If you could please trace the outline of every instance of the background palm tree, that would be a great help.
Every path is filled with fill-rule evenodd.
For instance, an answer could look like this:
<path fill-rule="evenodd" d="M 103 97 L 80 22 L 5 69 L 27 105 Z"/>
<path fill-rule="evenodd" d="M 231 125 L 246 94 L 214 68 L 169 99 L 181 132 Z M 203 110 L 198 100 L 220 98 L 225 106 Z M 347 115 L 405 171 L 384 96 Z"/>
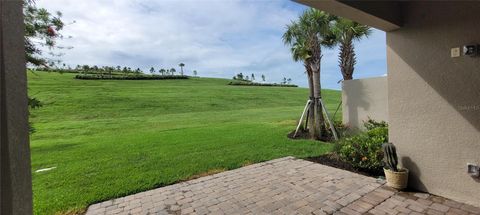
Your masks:
<path fill-rule="evenodd" d="M 335 44 L 335 36 L 332 31 L 334 22 L 337 18 L 325 12 L 314 9 L 308 9 L 299 18 L 299 20 L 293 22 L 289 25 L 287 25 L 287 31 L 284 33 L 283 38 L 284 43 L 291 46 L 292 57 L 296 61 L 303 61 L 307 75 L 310 91 L 310 98 L 314 104 L 310 106 L 308 118 L 310 123 L 309 126 L 309 131 L 312 138 L 317 139 L 321 139 L 325 129 L 323 113 L 320 101 L 321 97 L 320 73 L 321 69 L 320 64 L 322 56 L 321 49 L 322 47 L 333 47 Z"/>
<path fill-rule="evenodd" d="M 183 67 L 186 65 L 184 63 L 180 63 L 179 65 L 181 69 L 181 73 L 182 77 L 184 73 L 183 71 Z"/>
<path fill-rule="evenodd" d="M 351 80 L 353 77 L 354 67 L 356 63 L 356 58 L 355 54 L 353 40 L 359 40 L 363 37 L 367 37 L 371 34 L 372 30 L 369 26 L 363 25 L 347 19 L 343 18 L 339 18 L 336 22 L 333 30 L 335 34 L 336 38 L 336 42 L 338 42 L 340 46 L 339 60 L 339 64 L 344 81 L 345 80 Z"/>
<path fill-rule="evenodd" d="M 175 71 L 176 72 L 175 68 L 171 68 L 170 71 L 171 75 L 174 75 Z"/>
<path fill-rule="evenodd" d="M 164 69 L 160 69 L 159 72 L 162 76 L 165 75 L 166 70 Z"/>

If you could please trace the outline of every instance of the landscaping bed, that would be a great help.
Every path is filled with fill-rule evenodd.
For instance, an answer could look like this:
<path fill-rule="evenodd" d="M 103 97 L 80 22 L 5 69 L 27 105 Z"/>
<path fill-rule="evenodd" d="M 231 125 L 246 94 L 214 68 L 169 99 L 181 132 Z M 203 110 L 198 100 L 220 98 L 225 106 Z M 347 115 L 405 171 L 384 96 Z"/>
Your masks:
<path fill-rule="evenodd" d="M 305 158 L 305 160 L 337 168 L 345 170 L 363 175 L 376 178 L 381 176 L 383 177 L 384 176 L 383 171 L 379 171 L 362 169 L 358 169 L 354 167 L 349 163 L 342 161 L 338 155 L 334 153 L 327 153 L 329 154 L 324 154 L 319 156 L 313 157 L 309 157 Z"/>
<path fill-rule="evenodd" d="M 380 122 L 370 119 L 364 122 L 365 129 L 360 132 L 350 133 L 346 132 L 346 126 L 336 125 L 337 131 L 340 137 L 340 139 L 336 141 L 331 139 L 325 139 L 333 145 L 333 153 L 325 154 L 318 156 L 305 158 L 306 160 L 342 169 L 364 175 L 374 177 L 384 176 L 383 169 L 384 164 L 383 157 L 382 144 L 387 143 L 388 141 L 388 124 L 383 121 Z M 307 130 L 299 133 L 298 138 L 308 138 Z M 288 135 L 292 139 L 293 132 Z M 327 132 L 327 137 L 329 136 Z"/>
<path fill-rule="evenodd" d="M 297 134 L 298 135 L 294 136 L 295 132 L 295 130 L 287 134 L 287 137 L 290 139 L 298 140 L 303 139 L 307 140 L 312 138 L 308 130 L 300 129 Z M 324 135 L 323 134 L 321 139 L 320 137 L 320 141 L 332 143 L 336 141 L 335 140 L 331 132 L 328 129 Z"/>

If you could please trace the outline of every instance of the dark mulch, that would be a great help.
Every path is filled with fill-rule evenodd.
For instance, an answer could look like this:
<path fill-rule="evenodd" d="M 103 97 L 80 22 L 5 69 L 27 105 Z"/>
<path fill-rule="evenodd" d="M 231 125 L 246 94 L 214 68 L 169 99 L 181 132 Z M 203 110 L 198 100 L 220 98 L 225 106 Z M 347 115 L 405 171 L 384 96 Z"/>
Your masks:
<path fill-rule="evenodd" d="M 295 137 L 294 136 L 295 130 L 290 132 L 290 133 L 287 134 L 287 137 L 291 139 L 310 139 L 310 135 L 309 135 L 308 131 L 306 131 L 302 129 L 301 128 Z"/>
<path fill-rule="evenodd" d="M 384 176 L 383 171 L 382 171 L 360 170 L 353 167 L 353 166 L 346 162 L 342 161 L 338 155 L 334 153 L 328 153 L 330 154 L 326 154 L 315 157 L 309 157 L 304 159 L 306 160 L 317 163 L 345 170 L 359 174 L 371 177 L 377 178 L 381 176 L 383 177 Z"/>
<path fill-rule="evenodd" d="M 308 130 L 300 129 L 295 137 L 294 136 L 295 130 L 287 134 L 287 137 L 291 139 L 311 139 L 310 136 L 309 132 Z M 333 142 L 335 141 L 332 136 L 327 133 L 327 135 L 323 136 L 320 140 L 320 141 L 327 142 Z"/>

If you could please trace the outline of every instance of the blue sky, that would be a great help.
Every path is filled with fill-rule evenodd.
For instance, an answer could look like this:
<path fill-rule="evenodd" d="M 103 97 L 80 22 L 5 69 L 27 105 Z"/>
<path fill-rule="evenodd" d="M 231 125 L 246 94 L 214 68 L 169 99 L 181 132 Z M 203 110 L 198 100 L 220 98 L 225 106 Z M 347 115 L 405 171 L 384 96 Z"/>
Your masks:
<path fill-rule="evenodd" d="M 196 69 L 200 76 L 231 78 L 235 73 L 254 74 L 259 78 L 263 73 L 269 82 L 280 82 L 284 77 L 291 78 L 295 84 L 306 87 L 306 79 L 302 63 L 293 62 L 288 47 L 284 46 L 281 38 L 287 24 L 296 19 L 306 7 L 292 1 L 282 0 L 132 0 L 85 0 L 79 1 L 67 0 L 38 0 L 37 4 L 50 10 L 63 12 L 65 22 L 77 22 L 64 28 L 63 34 L 73 38 L 61 40 L 58 45 L 75 47 L 71 49 L 62 51 L 66 54 L 62 58 L 65 63 L 73 66 L 79 64 L 139 67 L 146 71 L 152 66 L 157 69 L 177 67 L 180 62 L 186 63 L 187 75 Z M 376 29 L 369 38 L 356 42 L 357 62 L 354 78 L 376 77 L 386 74 L 386 56 L 385 33 Z M 322 62 L 322 84 L 323 88 L 340 89 L 338 82 L 341 78 L 338 66 L 338 48 L 323 51 L 324 55 Z"/>

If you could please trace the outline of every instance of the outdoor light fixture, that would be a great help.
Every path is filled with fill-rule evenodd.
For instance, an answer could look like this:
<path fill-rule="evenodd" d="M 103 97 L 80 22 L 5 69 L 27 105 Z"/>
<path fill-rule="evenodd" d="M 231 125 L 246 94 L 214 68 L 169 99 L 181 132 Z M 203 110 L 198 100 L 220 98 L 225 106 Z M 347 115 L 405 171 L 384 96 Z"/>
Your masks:
<path fill-rule="evenodd" d="M 476 44 L 470 44 L 472 45 L 467 45 L 463 46 L 463 54 L 466 56 L 474 57 L 479 55 L 480 49 L 480 45 Z"/>
<path fill-rule="evenodd" d="M 480 177 L 480 167 L 478 165 L 470 163 L 467 163 L 467 171 L 470 176 L 475 177 Z"/>

